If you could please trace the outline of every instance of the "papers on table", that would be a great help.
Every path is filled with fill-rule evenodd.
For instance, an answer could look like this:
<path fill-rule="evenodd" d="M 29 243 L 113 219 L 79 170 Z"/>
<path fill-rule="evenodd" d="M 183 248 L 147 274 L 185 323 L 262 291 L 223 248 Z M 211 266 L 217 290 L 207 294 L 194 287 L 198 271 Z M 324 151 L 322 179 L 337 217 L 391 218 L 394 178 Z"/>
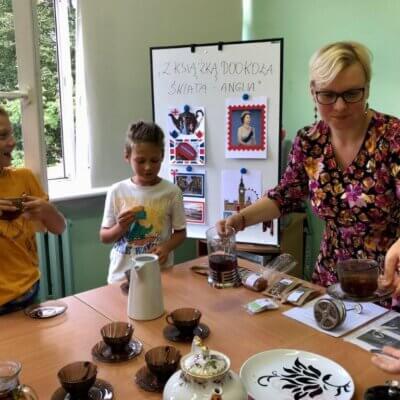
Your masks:
<path fill-rule="evenodd" d="M 313 308 L 316 301 L 322 298 L 330 298 L 330 295 L 324 295 L 308 303 L 302 307 L 295 307 L 283 313 L 285 315 L 309 326 L 319 331 L 335 337 L 340 337 L 358 328 L 388 312 L 389 310 L 387 309 L 372 303 L 362 303 L 363 310 L 362 313 L 358 314 L 353 311 L 347 311 L 347 315 L 343 323 L 336 328 L 330 331 L 324 330 L 319 327 L 315 321 Z M 345 308 L 349 309 L 354 307 L 354 303 L 344 301 Z M 399 335 L 400 333 L 400 327 L 399 329 Z"/>
<path fill-rule="evenodd" d="M 363 327 L 353 332 L 344 338 L 344 340 L 357 345 L 369 351 L 371 348 L 381 348 L 386 345 L 400 348 L 400 316 L 398 312 L 390 311 L 385 315 Z"/>

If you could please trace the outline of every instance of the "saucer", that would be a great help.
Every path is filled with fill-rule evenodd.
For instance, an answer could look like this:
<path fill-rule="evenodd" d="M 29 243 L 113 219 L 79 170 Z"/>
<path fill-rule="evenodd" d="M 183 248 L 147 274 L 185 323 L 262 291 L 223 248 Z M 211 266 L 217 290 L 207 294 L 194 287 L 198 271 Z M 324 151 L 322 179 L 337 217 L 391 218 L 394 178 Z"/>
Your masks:
<path fill-rule="evenodd" d="M 210 333 L 209 327 L 206 324 L 200 323 L 194 328 L 192 335 L 183 336 L 181 332 L 173 325 L 168 325 L 164 328 L 163 333 L 165 338 L 172 341 L 177 342 L 188 342 L 192 341 L 194 336 L 199 336 L 202 340 L 208 337 Z"/>
<path fill-rule="evenodd" d="M 376 302 L 387 299 L 392 296 L 393 290 L 391 289 L 377 289 L 371 296 L 363 297 L 357 297 L 349 295 L 342 291 L 340 283 L 335 284 L 331 285 L 327 288 L 327 293 L 334 298 L 347 301 L 362 302 Z"/>
<path fill-rule="evenodd" d="M 45 319 L 54 317 L 63 314 L 67 310 L 68 306 L 64 303 L 60 301 L 47 301 L 47 302 L 36 304 L 31 305 L 24 309 L 24 313 L 28 316 L 35 319 Z"/>
<path fill-rule="evenodd" d="M 141 388 L 146 391 L 153 392 L 162 392 L 166 383 L 166 382 L 163 383 L 159 381 L 155 375 L 149 370 L 147 366 L 144 366 L 138 370 L 135 376 L 135 380 L 137 385 Z"/>
<path fill-rule="evenodd" d="M 124 281 L 120 286 L 120 288 L 122 292 L 124 295 L 128 295 L 129 291 L 129 283 L 128 281 Z"/>
<path fill-rule="evenodd" d="M 141 353 L 143 348 L 143 344 L 139 340 L 135 339 L 130 341 L 126 346 L 123 352 L 119 353 L 113 353 L 110 346 L 109 346 L 103 341 L 98 342 L 92 349 L 92 353 L 93 357 L 100 361 L 104 362 L 113 363 L 121 362 L 130 360 L 137 356 Z"/>
<path fill-rule="evenodd" d="M 90 389 L 88 395 L 87 400 L 110 400 L 114 399 L 114 395 L 113 388 L 108 382 L 101 379 L 96 379 L 95 383 Z M 69 394 L 61 387 L 56 390 L 56 392 L 52 395 L 51 400 L 73 400 L 73 397 Z"/>

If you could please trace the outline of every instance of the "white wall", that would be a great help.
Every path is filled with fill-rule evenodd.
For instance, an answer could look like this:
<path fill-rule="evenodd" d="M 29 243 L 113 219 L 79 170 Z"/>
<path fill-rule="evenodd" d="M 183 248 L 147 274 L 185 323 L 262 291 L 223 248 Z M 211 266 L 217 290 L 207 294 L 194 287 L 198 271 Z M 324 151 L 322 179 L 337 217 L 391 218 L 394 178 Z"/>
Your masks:
<path fill-rule="evenodd" d="M 194 1 L 172 0 L 82 0 L 79 3 L 82 26 L 82 33 L 88 102 L 88 113 L 91 144 L 91 174 L 93 186 L 106 186 L 111 183 L 129 176 L 130 172 L 122 157 L 125 132 L 129 122 L 138 119 L 150 120 L 152 116 L 151 109 L 151 92 L 149 47 L 222 41 L 237 41 L 241 39 L 242 21 L 241 0 L 200 0 Z"/>

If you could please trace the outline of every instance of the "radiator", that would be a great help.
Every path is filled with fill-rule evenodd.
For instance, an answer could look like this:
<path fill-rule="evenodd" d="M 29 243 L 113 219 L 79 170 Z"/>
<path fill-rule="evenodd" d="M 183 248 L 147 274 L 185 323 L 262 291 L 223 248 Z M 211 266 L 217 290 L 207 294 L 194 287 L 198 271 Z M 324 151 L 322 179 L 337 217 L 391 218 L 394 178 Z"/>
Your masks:
<path fill-rule="evenodd" d="M 74 294 L 74 286 L 72 261 L 70 239 L 70 232 L 71 222 L 67 219 L 65 231 L 60 235 L 56 235 L 49 233 L 38 233 L 36 236 L 39 259 L 39 267 L 41 272 L 39 300 L 56 299 Z"/>

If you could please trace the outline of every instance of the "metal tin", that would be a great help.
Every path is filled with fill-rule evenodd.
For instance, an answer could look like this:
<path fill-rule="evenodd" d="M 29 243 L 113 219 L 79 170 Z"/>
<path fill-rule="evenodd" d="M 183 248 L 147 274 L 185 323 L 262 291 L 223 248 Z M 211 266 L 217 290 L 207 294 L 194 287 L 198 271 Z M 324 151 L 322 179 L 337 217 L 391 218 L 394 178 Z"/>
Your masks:
<path fill-rule="evenodd" d="M 325 330 L 332 330 L 339 326 L 345 320 L 346 316 L 346 311 L 345 306 L 343 302 L 337 299 L 324 298 L 317 301 L 314 306 L 314 317 L 319 327 Z"/>

